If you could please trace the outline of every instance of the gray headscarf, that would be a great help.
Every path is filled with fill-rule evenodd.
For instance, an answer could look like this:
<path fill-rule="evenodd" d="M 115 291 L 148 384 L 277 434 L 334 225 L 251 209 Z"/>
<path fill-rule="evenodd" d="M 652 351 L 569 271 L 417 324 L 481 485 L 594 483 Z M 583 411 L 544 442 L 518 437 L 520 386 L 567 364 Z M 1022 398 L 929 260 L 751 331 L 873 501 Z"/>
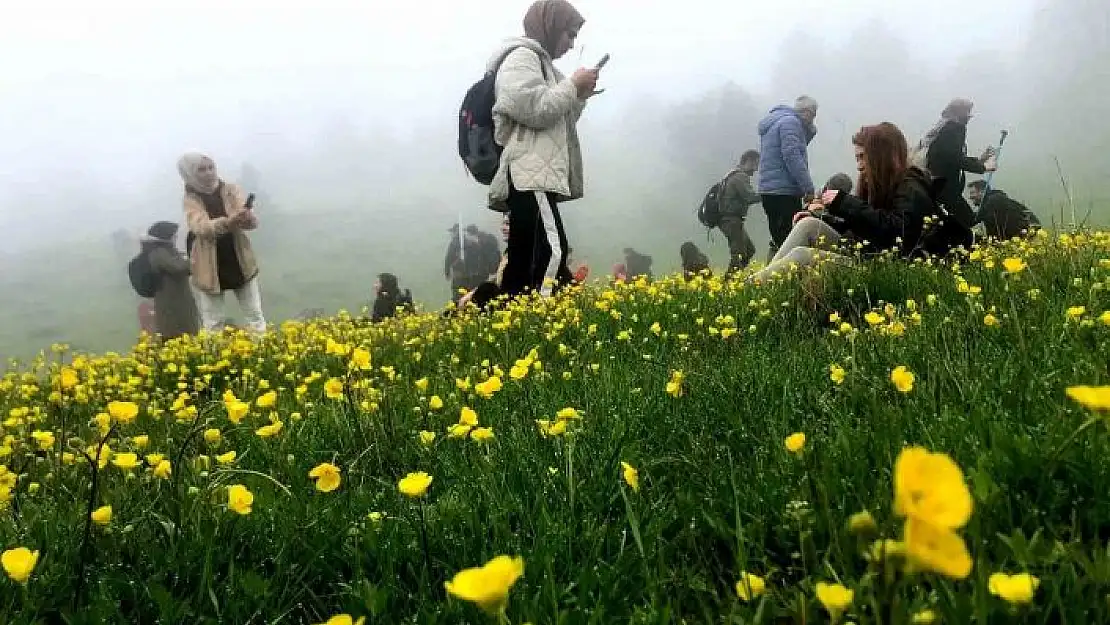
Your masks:
<path fill-rule="evenodd" d="M 212 162 L 214 167 L 214 161 L 208 156 L 199 152 L 189 152 L 184 155 L 178 160 L 177 167 L 179 173 L 187 188 L 203 193 L 207 194 L 215 192 L 219 185 L 219 180 L 218 176 L 214 177 L 214 182 L 207 185 L 201 183 L 197 175 L 198 170 L 205 161 Z"/>

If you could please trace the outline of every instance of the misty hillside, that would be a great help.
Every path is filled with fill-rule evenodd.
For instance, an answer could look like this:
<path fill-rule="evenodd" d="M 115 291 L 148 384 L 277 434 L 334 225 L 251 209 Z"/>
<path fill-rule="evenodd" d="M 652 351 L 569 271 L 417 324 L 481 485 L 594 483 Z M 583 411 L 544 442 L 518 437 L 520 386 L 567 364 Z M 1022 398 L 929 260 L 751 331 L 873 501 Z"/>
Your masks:
<path fill-rule="evenodd" d="M 0 356 L 25 356 L 58 339 L 96 349 L 125 348 L 136 330 L 135 299 L 125 280 L 126 252 L 112 247 L 113 231 L 139 232 L 156 219 L 180 220 L 181 184 L 173 166 L 180 153 L 197 146 L 213 154 L 225 178 L 245 182 L 263 197 L 257 239 L 267 315 L 275 321 L 308 308 L 358 307 L 367 301 L 376 272 L 392 271 L 431 308 L 448 297 L 440 269 L 449 225 L 460 219 L 496 232 L 498 216 L 484 208 L 486 189 L 467 178 L 455 152 L 456 106 L 500 39 L 519 30 L 520 4 L 488 2 L 488 17 L 466 15 L 458 6 L 440 6 L 445 23 L 428 25 L 404 8 L 390 8 L 377 17 L 387 32 L 367 38 L 352 9 L 326 3 L 321 9 L 224 7 L 229 19 L 210 26 L 229 40 L 182 56 L 175 33 L 200 18 L 180 8 L 125 13 L 143 28 L 112 26 L 113 4 L 94 14 L 30 15 L 22 30 L 0 25 L 0 51 L 35 59 L 0 77 L 6 96 L 0 107 L 0 223 L 9 235 L 0 263 Z M 727 8 L 695 0 L 681 10 L 649 3 L 631 13 L 610 1 L 581 2 L 588 21 L 579 47 L 560 66 L 568 71 L 609 51 L 614 57 L 601 78 L 607 93 L 592 100 L 580 125 L 587 179 L 587 197 L 564 208 L 571 244 L 597 275 L 607 271 L 625 245 L 653 254 L 657 272 L 677 267 L 677 248 L 684 239 L 697 240 L 722 265 L 726 254 L 722 239 L 708 243 L 693 214 L 702 196 L 745 149 L 757 146 L 756 123 L 770 107 L 806 92 L 820 101 L 817 136 L 810 147 L 811 168 L 821 181 L 837 171 L 854 172 L 850 138 L 862 124 L 893 120 L 915 142 L 953 96 L 967 96 L 977 103 L 967 143 L 974 154 L 1011 131 L 994 184 L 1030 205 L 1045 222 L 1110 220 L 1108 70 L 1110 3 L 1093 0 L 962 3 L 943 0 L 925 12 L 866 1 L 836 10 L 810 0 Z M 444 53 L 429 54 L 401 35 L 422 28 L 434 29 Z M 292 59 L 285 44 L 293 32 L 317 42 Z M 754 206 L 750 230 L 761 248 L 767 239 L 761 210 Z M 48 38 L 65 36 L 80 54 L 64 54 Z M 91 37 L 91 25 L 103 33 L 119 27 L 116 37 Z M 145 46 L 149 58 L 136 57 L 127 46 Z M 931 20 L 948 33 L 919 28 Z"/>

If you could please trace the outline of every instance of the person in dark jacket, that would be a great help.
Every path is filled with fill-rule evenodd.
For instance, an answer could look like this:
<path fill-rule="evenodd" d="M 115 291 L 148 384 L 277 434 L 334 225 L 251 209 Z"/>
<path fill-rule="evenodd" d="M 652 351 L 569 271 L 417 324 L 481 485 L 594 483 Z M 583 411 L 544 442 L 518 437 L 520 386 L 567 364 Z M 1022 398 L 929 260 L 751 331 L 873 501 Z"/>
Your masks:
<path fill-rule="evenodd" d="M 854 183 L 849 175 L 845 173 L 837 173 L 829 178 L 822 190 L 822 194 L 829 190 L 833 190 L 841 192 L 845 194 L 851 194 L 854 187 Z"/>
<path fill-rule="evenodd" d="M 406 289 L 402 294 L 396 275 L 389 273 L 380 273 L 375 290 L 377 295 L 372 308 L 372 322 L 378 322 L 393 317 L 399 309 L 410 311 L 414 308 L 410 290 Z"/>
<path fill-rule="evenodd" d="M 467 227 L 464 234 L 460 235 L 460 228 L 457 223 L 449 230 L 453 236 L 448 246 L 444 262 L 444 277 L 450 280 L 452 292 L 452 301 L 457 302 L 461 295 L 460 291 L 467 292 L 489 279 L 497 270 L 501 255 L 496 237 L 482 231 L 473 225 Z"/>
<path fill-rule="evenodd" d="M 626 279 L 630 281 L 635 280 L 640 277 L 645 277 L 650 280 L 652 277 L 652 271 L 651 269 L 653 261 L 652 257 L 638 252 L 631 248 L 625 248 L 623 251 L 625 259 Z"/>
<path fill-rule="evenodd" d="M 1031 230 L 1040 226 L 1040 222 L 1034 213 L 1021 203 L 1011 198 L 1003 190 L 993 189 L 987 190 L 985 180 L 976 180 L 969 185 L 969 199 L 978 210 L 975 219 L 976 224 L 982 223 L 988 236 L 1003 240 L 1007 240 L 1025 235 Z"/>
<path fill-rule="evenodd" d="M 176 223 L 161 221 L 152 225 L 141 241 L 142 251 L 146 254 L 152 271 L 157 277 L 157 289 L 153 298 L 156 332 L 165 340 L 176 338 L 183 335 L 198 333 L 200 326 L 199 314 L 189 282 L 191 273 L 190 262 L 177 248 L 175 242 L 179 227 Z"/>
<path fill-rule="evenodd" d="M 687 241 L 680 246 L 680 254 L 684 277 L 687 281 L 698 275 L 711 275 L 709 259 L 693 242 Z"/>
<path fill-rule="evenodd" d="M 793 107 L 783 105 L 775 106 L 759 124 L 760 150 L 758 189 L 767 218 L 771 239 L 771 253 L 778 249 L 791 229 L 792 216 L 803 209 L 805 199 L 813 196 L 815 190 L 808 164 L 808 145 L 816 135 L 815 119 L 818 107 L 815 99 L 804 95 L 797 98 Z"/>
<path fill-rule="evenodd" d="M 829 251 L 848 235 L 861 244 L 863 254 L 871 255 L 890 250 L 905 258 L 925 253 L 941 255 L 958 245 L 970 245 L 970 231 L 939 227 L 940 208 L 936 200 L 936 187 L 927 172 L 909 165 L 907 144 L 904 135 L 894 124 L 886 122 L 863 127 L 853 138 L 859 175 L 859 196 L 854 196 L 834 190 L 827 191 L 810 206 L 808 212 L 795 214 L 795 226 L 769 266 L 750 277 L 749 281 L 758 281 L 788 271 L 789 267 L 813 265 L 821 261 L 848 262 L 848 257 Z"/>
<path fill-rule="evenodd" d="M 974 222 L 974 213 L 963 195 L 966 182 L 965 172 L 981 174 L 995 169 L 994 150 L 988 147 L 979 158 L 968 157 L 966 142 L 967 126 L 972 117 L 973 104 L 969 99 L 958 98 L 951 101 L 941 114 L 941 118 L 919 143 L 912 157 L 913 164 L 928 171 L 941 185 L 939 192 L 939 200 L 946 208 L 950 217 L 954 218 L 961 226 L 970 229 Z"/>
<path fill-rule="evenodd" d="M 762 198 L 752 189 L 751 178 L 759 166 L 760 154 L 757 150 L 748 150 L 742 155 L 736 168 L 729 172 L 722 185 L 719 202 L 720 206 L 720 222 L 718 226 L 728 242 L 730 257 L 728 270 L 729 274 L 746 267 L 755 253 L 755 247 L 744 226 L 750 206 L 760 202 Z"/>

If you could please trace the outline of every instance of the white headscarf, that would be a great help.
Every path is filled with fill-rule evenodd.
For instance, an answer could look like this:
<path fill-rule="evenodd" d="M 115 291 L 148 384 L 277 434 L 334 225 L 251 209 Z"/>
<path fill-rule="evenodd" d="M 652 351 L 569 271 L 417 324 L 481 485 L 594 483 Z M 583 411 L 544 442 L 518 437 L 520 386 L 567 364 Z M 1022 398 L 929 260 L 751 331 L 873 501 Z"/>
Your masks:
<path fill-rule="evenodd" d="M 199 152 L 188 152 L 180 158 L 177 164 L 178 171 L 187 188 L 206 194 L 215 192 L 219 185 L 219 180 L 218 176 L 214 177 L 214 182 L 209 185 L 205 185 L 200 182 L 197 175 L 198 170 L 202 164 L 206 161 L 212 162 L 215 168 L 214 161 L 208 156 Z"/>

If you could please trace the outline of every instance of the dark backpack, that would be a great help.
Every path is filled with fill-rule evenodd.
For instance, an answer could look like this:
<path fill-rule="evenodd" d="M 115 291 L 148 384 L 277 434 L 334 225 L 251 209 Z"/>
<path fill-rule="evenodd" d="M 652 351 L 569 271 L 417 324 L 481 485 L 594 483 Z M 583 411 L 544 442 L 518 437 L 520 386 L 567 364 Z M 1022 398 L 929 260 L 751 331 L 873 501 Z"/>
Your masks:
<path fill-rule="evenodd" d="M 482 79 L 472 85 L 464 97 L 459 113 L 458 149 L 459 155 L 470 174 L 481 184 L 490 185 L 498 170 L 503 149 L 494 139 L 494 123 L 492 110 L 496 100 L 495 85 L 497 71 L 508 55 L 520 46 L 515 46 L 505 51 L 500 57 L 492 70 L 486 72 Z"/>
<path fill-rule="evenodd" d="M 724 189 L 725 184 L 731 176 L 733 172 L 729 172 L 723 179 L 710 187 L 697 211 L 697 216 L 700 223 L 707 228 L 711 229 L 719 226 L 721 221 L 720 202 L 720 196 Z"/>
<path fill-rule="evenodd" d="M 128 263 L 128 273 L 133 288 L 138 295 L 145 298 L 153 297 L 156 293 L 159 286 L 159 276 L 155 272 L 150 261 L 148 250 L 143 250 Z"/>

